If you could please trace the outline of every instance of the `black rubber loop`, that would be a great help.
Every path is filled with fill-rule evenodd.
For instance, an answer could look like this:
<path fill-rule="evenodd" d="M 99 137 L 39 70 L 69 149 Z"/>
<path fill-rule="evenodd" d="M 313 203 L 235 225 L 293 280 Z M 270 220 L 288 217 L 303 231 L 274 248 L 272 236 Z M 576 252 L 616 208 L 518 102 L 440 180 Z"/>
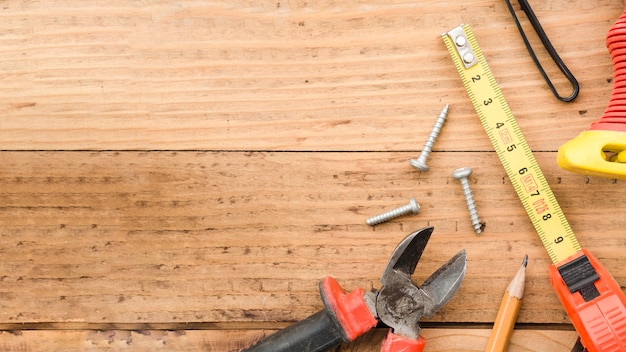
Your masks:
<path fill-rule="evenodd" d="M 505 0 L 517 27 L 521 35 L 527 49 L 530 55 L 541 74 L 544 78 L 555 97 L 564 102 L 569 102 L 575 99 L 578 95 L 580 89 L 578 81 L 576 79 L 559 56 L 549 40 L 538 19 L 529 4 L 527 0 L 519 0 L 521 8 L 525 13 L 549 55 L 550 55 L 554 62 L 572 86 L 572 92 L 568 97 L 561 96 L 552 83 L 538 59 L 531 45 L 511 4 L 510 0 Z"/>

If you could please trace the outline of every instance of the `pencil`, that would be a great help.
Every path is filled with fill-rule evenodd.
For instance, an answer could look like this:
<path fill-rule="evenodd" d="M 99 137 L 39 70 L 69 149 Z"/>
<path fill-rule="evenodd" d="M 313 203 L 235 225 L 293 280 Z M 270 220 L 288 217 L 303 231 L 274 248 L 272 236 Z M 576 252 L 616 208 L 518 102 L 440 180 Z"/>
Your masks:
<path fill-rule="evenodd" d="M 528 258 L 526 254 L 521 266 L 512 280 L 509 284 L 505 292 L 499 308 L 489 340 L 485 352 L 502 352 L 506 351 L 521 305 L 524 292 L 524 287 L 525 275 Z"/>

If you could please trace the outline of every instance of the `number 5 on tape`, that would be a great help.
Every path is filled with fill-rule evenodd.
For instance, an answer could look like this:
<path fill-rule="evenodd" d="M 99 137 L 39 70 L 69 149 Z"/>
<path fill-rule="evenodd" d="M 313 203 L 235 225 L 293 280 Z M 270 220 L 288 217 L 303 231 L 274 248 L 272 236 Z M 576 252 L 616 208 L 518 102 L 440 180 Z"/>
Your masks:
<path fill-rule="evenodd" d="M 615 280 L 587 250 L 581 248 L 516 121 L 468 25 L 462 25 L 442 35 L 443 39 L 484 128 L 511 182 L 553 263 L 549 269 L 551 284 L 581 338 L 582 343 L 590 352 L 609 352 L 626 351 L 626 298 Z"/>

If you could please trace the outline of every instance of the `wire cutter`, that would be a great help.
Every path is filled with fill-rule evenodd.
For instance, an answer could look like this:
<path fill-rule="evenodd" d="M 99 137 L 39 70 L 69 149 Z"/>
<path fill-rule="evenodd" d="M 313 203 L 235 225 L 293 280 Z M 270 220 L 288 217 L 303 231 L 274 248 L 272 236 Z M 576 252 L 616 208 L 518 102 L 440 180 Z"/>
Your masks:
<path fill-rule="evenodd" d="M 464 249 L 460 251 L 439 268 L 419 287 L 410 279 L 433 232 L 433 227 L 426 227 L 412 233 L 399 243 L 392 255 L 380 279 L 382 288 L 365 293 L 360 287 L 346 294 L 335 279 L 326 276 L 320 283 L 320 294 L 325 307 L 320 311 L 299 322 L 269 336 L 242 350 L 251 352 L 326 351 L 344 342 L 350 342 L 377 325 L 380 321 L 390 328 L 381 346 L 381 352 L 422 352 L 425 345 L 425 339 L 419 335 L 421 329 L 417 322 L 422 318 L 430 317 L 449 301 L 459 289 L 466 272 L 466 253 Z"/>

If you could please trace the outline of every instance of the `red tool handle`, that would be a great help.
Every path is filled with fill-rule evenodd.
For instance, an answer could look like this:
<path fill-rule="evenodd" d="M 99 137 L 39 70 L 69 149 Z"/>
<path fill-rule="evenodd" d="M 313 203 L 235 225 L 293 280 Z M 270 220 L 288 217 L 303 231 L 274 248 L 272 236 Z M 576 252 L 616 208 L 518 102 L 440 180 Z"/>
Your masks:
<path fill-rule="evenodd" d="M 610 29 L 606 38 L 606 44 L 612 59 L 613 67 L 613 84 L 612 93 L 608 104 L 601 118 L 591 124 L 589 128 L 564 144 L 559 149 L 557 155 L 558 164 L 564 169 L 582 174 L 603 177 L 626 179 L 626 7 L 623 13 Z"/>
<path fill-rule="evenodd" d="M 377 325 L 377 319 L 369 310 L 364 299 L 364 293 L 362 289 L 358 288 L 346 294 L 336 280 L 331 277 L 326 277 L 320 283 L 320 292 L 325 308 L 303 320 L 265 338 L 242 350 L 246 352 L 319 352 L 326 351 L 342 343 L 351 341 Z"/>
<path fill-rule="evenodd" d="M 550 279 L 553 287 L 580 337 L 583 346 L 590 352 L 621 352 L 626 351 L 626 298 L 620 287 L 610 274 L 586 249 L 582 250 L 558 264 L 550 266 Z"/>
<path fill-rule="evenodd" d="M 590 130 L 604 130 L 626 132 L 626 8 L 623 13 L 610 29 L 607 35 L 606 42 L 613 64 L 613 85 L 612 94 L 608 105 L 602 117 L 591 125 Z"/>
<path fill-rule="evenodd" d="M 420 335 L 417 340 L 410 339 L 394 334 L 390 329 L 387 335 L 383 341 L 381 347 L 381 352 L 422 352 L 427 341 Z"/>

